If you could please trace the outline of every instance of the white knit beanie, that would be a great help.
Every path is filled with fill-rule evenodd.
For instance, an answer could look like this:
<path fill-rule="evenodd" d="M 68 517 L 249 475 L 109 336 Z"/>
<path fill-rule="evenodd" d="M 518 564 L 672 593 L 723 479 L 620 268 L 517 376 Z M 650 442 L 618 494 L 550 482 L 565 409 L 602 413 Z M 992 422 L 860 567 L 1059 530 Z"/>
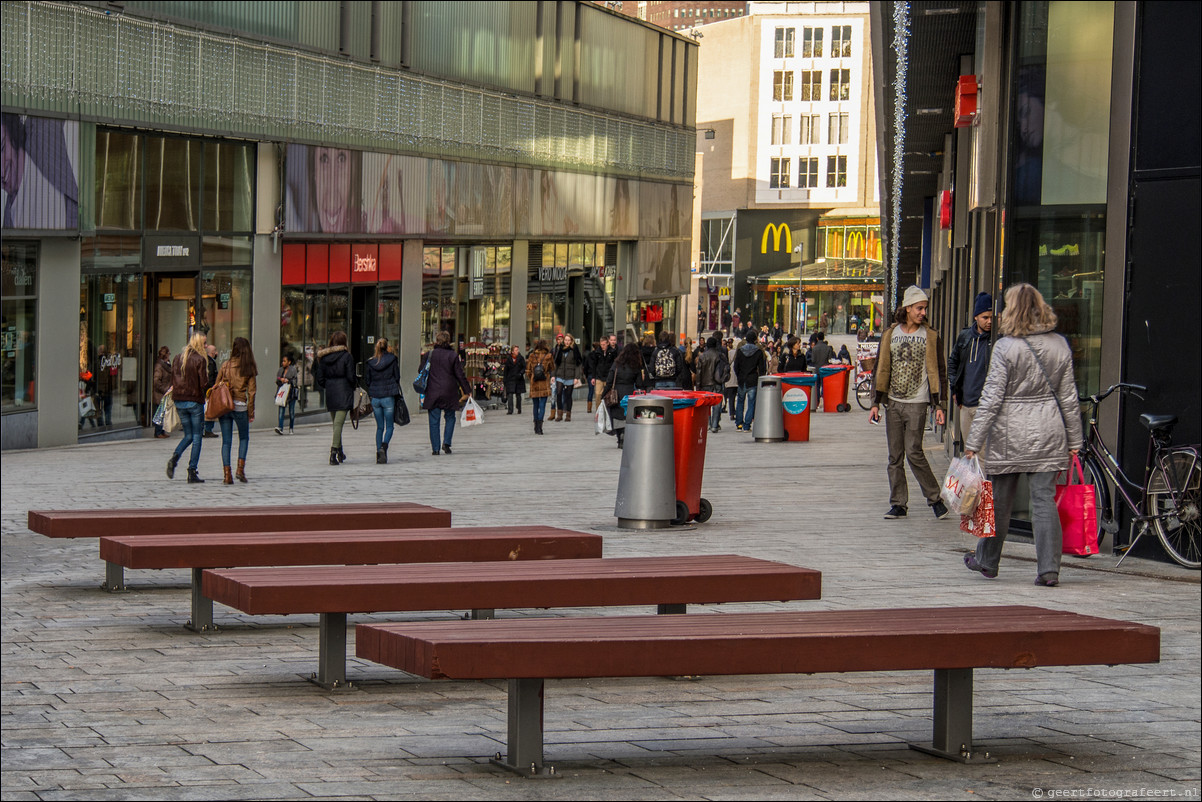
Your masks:
<path fill-rule="evenodd" d="M 915 285 L 912 285 L 906 289 L 903 298 L 902 307 L 908 307 L 918 303 L 928 301 L 928 297 L 922 289 Z"/>

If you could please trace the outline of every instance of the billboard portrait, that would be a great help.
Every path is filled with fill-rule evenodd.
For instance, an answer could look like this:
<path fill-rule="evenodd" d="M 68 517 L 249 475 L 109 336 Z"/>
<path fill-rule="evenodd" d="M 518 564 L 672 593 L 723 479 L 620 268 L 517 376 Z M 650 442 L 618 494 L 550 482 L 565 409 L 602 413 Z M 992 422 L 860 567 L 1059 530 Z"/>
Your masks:
<path fill-rule="evenodd" d="M 363 197 L 362 204 L 366 232 L 384 234 L 419 234 L 426 232 L 425 221 L 428 165 L 426 159 L 389 154 L 368 152 L 362 154 Z"/>
<path fill-rule="evenodd" d="M 78 122 L 5 113 L 0 116 L 2 158 L 0 162 L 0 206 L 3 210 L 3 228 L 78 229 L 79 173 L 79 133 Z"/>
<path fill-rule="evenodd" d="M 350 149 L 292 144 L 287 149 L 286 225 L 287 231 L 299 233 L 358 233 L 364 230 L 362 207 L 362 153 Z"/>

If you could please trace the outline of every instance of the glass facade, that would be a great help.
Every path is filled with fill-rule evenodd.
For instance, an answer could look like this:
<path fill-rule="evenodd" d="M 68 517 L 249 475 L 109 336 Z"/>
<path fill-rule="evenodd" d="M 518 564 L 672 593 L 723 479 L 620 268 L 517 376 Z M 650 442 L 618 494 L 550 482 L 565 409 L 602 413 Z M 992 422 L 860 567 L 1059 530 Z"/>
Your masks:
<path fill-rule="evenodd" d="M 526 346 L 530 349 L 539 339 L 551 341 L 560 333 L 571 333 L 581 342 L 595 343 L 601 336 L 615 333 L 616 248 L 603 243 L 532 243 L 527 288 L 527 319 Z"/>
<path fill-rule="evenodd" d="M 6 242 L 2 246 L 2 311 L 0 315 L 1 349 L 3 354 L 3 362 L 0 371 L 0 411 L 5 413 L 31 410 L 36 407 L 37 394 L 35 364 L 37 330 L 37 285 L 38 247 L 36 243 Z"/>

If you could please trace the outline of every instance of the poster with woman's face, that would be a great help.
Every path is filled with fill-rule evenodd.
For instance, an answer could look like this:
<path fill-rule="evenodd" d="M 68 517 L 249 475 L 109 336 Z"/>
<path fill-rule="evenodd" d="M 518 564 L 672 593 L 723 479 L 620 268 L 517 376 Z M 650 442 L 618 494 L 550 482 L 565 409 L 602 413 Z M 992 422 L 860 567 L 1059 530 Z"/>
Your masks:
<path fill-rule="evenodd" d="M 362 153 L 353 150 L 321 146 L 289 145 L 287 153 L 286 226 L 288 231 L 303 233 L 356 233 L 364 230 L 361 199 Z"/>
<path fill-rule="evenodd" d="M 0 203 L 5 228 L 71 229 L 79 227 L 78 209 L 79 122 L 3 113 L 0 117 Z"/>
<path fill-rule="evenodd" d="M 363 154 L 363 207 L 366 233 L 425 234 L 425 216 L 428 163 L 423 158 L 368 152 Z"/>

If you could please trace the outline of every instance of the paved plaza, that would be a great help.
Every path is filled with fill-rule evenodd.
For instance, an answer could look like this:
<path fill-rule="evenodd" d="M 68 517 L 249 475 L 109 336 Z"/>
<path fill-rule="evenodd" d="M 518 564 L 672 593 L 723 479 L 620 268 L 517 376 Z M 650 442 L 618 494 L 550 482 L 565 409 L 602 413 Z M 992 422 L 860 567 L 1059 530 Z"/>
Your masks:
<path fill-rule="evenodd" d="M 1000 577 L 992 582 L 965 569 L 961 557 L 973 544 L 953 519 L 934 521 L 911 479 L 911 515 L 896 522 L 881 519 L 888 506 L 884 426 L 870 426 L 865 412 L 814 415 L 810 443 L 757 444 L 727 421 L 708 443 L 703 494 L 715 507 L 709 523 L 650 532 L 620 531 L 612 514 L 621 452 L 610 437 L 597 436 L 581 402 L 572 423 L 545 423 L 546 436 L 535 438 L 529 418 L 488 411 L 484 426 L 456 432 L 453 456 L 431 456 L 424 414 L 396 433 L 388 466 L 374 464 L 374 425 L 347 432 L 347 464 L 328 466 L 329 424 L 303 425 L 290 437 L 255 429 L 246 466 L 250 484 L 221 485 L 219 440 L 204 440 L 199 487 L 165 479 L 164 464 L 174 441 L 142 440 L 3 454 L 3 799 L 1014 799 L 1156 795 L 1198 798 L 1200 770 L 1199 573 L 1150 560 L 1066 557 L 1060 588 L 1036 588 L 1033 545 L 1008 542 Z M 96 540 L 53 540 L 28 532 L 25 515 L 30 508 L 172 507 L 204 513 L 219 506 L 411 500 L 450 509 L 456 525 L 545 524 L 604 534 L 606 556 L 738 553 L 822 570 L 821 601 L 695 607 L 689 614 L 950 605 L 1030 604 L 1151 624 L 1162 629 L 1160 664 L 976 671 L 974 735 L 977 747 L 999 757 L 997 764 L 964 766 L 908 749 L 932 736 L 930 671 L 782 676 L 560 680 L 546 683 L 546 758 L 560 778 L 530 781 L 488 764 L 507 734 L 505 682 L 430 682 L 352 657 L 347 670 L 355 690 L 326 691 L 304 680 L 317 667 L 317 616 L 251 617 L 217 605 L 218 632 L 191 633 L 187 571 L 126 571 L 129 593 L 104 593 Z M 498 610 L 499 617 L 642 614 L 649 608 Z M 409 615 L 351 616 L 351 621 L 448 620 L 461 610 Z M 946 467 L 941 446 L 930 438 L 928 452 L 939 475 Z"/>

